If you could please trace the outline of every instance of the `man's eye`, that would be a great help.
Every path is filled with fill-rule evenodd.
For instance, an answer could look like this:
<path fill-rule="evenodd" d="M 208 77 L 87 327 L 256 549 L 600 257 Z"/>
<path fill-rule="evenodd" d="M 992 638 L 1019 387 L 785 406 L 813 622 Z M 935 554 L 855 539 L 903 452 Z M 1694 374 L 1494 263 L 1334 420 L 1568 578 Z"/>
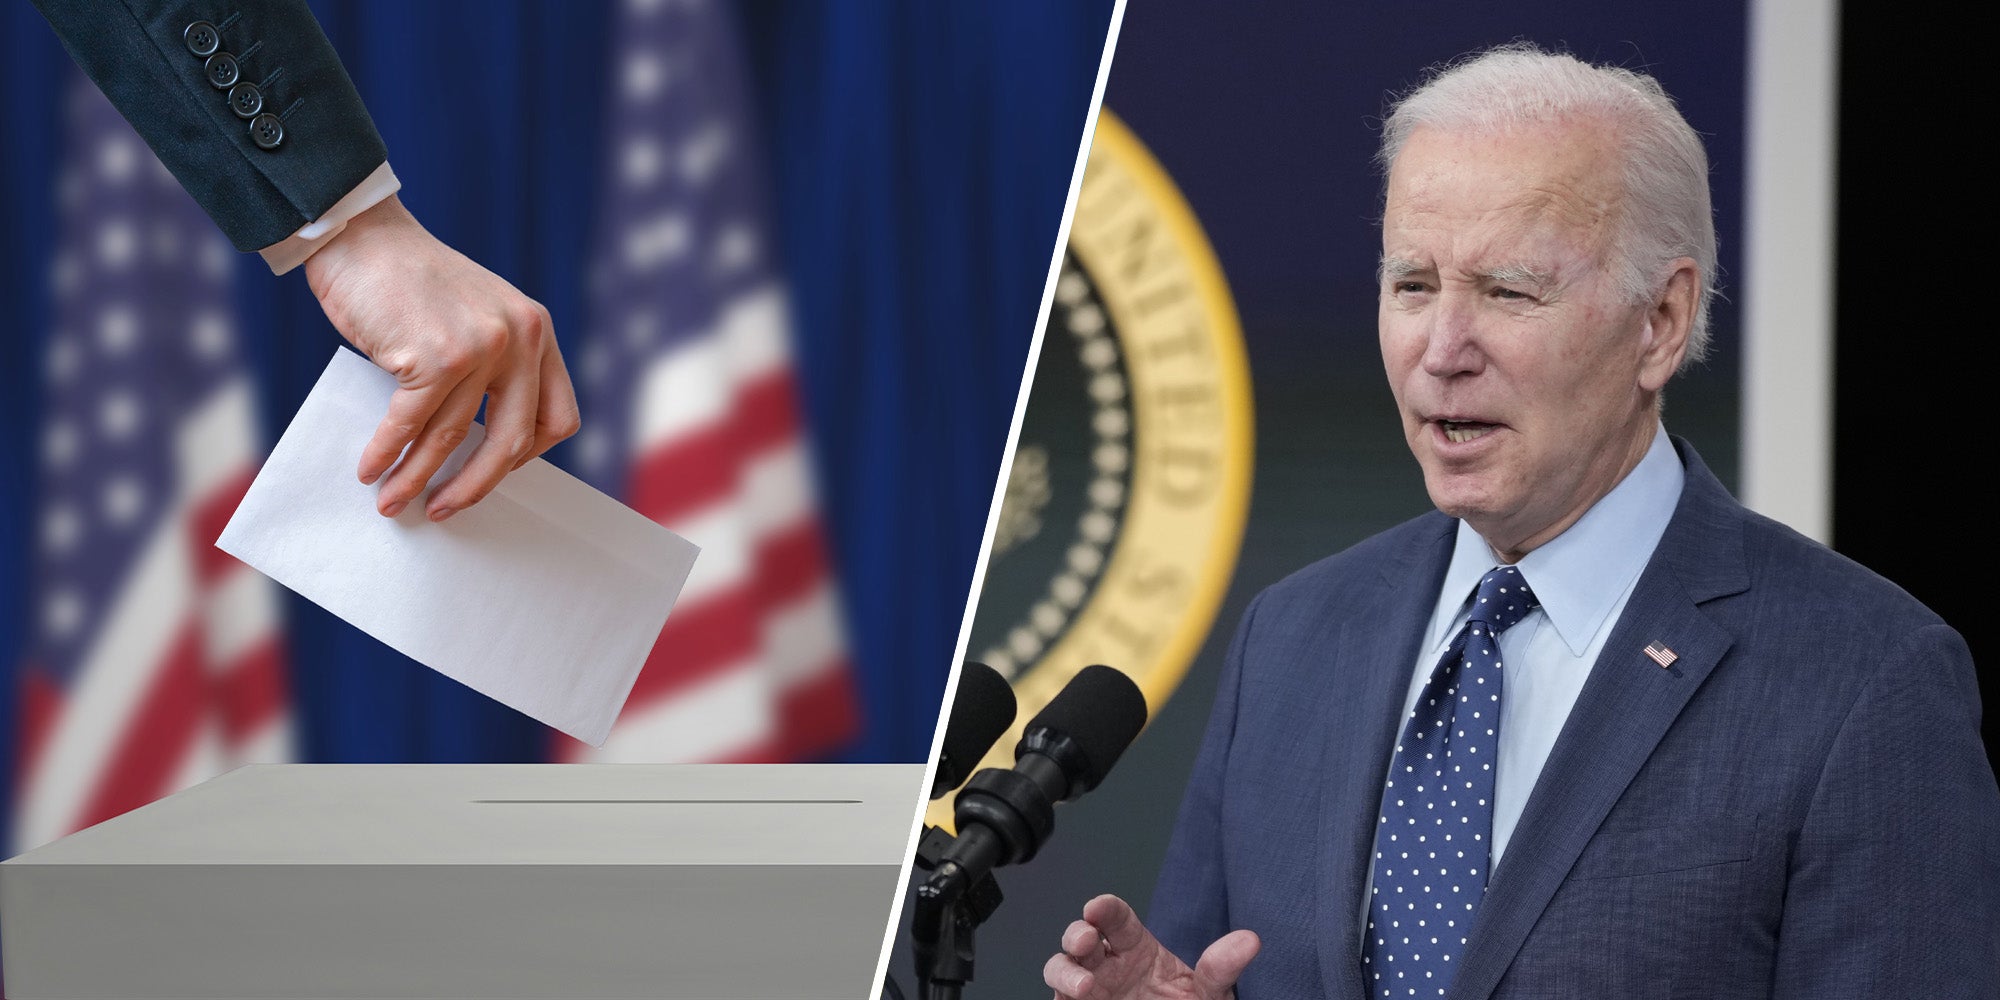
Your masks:
<path fill-rule="evenodd" d="M 1495 297 L 1503 300 L 1524 301 L 1532 300 L 1532 296 L 1522 291 L 1502 286 L 1495 286 L 1491 293 Z"/>
<path fill-rule="evenodd" d="M 1418 294 L 1427 290 L 1427 286 L 1421 281 L 1410 280 L 1396 281 L 1393 287 L 1396 294 Z"/>

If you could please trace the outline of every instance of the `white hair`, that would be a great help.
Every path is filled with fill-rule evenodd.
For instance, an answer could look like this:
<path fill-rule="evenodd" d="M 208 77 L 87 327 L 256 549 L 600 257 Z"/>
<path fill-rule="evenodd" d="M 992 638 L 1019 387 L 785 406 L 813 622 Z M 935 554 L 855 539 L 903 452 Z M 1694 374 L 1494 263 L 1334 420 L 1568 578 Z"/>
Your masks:
<path fill-rule="evenodd" d="M 1500 132 L 1582 116 L 1611 126 L 1623 155 L 1623 197 L 1613 239 L 1621 289 L 1635 303 L 1652 302 L 1663 289 L 1669 263 L 1682 256 L 1695 260 L 1699 270 L 1696 306 L 1683 367 L 1705 358 L 1710 343 L 1709 306 L 1715 293 L 1716 241 L 1708 182 L 1708 165 L 1703 143 L 1656 80 L 1649 75 L 1615 67 L 1590 65 L 1567 54 L 1547 52 L 1525 41 L 1490 49 L 1433 69 L 1425 83 L 1391 104 L 1377 161 L 1386 174 L 1414 130 L 1422 125 L 1450 131 Z"/>

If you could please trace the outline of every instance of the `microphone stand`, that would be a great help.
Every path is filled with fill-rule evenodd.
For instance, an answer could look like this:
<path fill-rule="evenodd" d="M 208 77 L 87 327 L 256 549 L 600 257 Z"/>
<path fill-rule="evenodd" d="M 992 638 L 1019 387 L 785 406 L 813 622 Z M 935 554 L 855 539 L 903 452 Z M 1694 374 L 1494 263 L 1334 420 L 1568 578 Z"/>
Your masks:
<path fill-rule="evenodd" d="M 938 828 L 927 828 L 919 844 L 916 864 L 932 874 L 918 887 L 912 922 L 912 942 L 923 1000 L 959 1000 L 964 985 L 973 978 L 975 929 L 992 915 L 1004 898 L 991 872 L 1001 865 L 1030 861 L 1054 829 L 1053 805 L 1065 797 L 1072 783 L 1059 763 L 1038 751 L 1021 755 L 1014 770 L 988 769 L 976 773 L 955 800 L 955 817 L 960 833 L 956 837 Z M 1066 740 L 1057 753 L 1072 753 Z"/>
<path fill-rule="evenodd" d="M 960 1000 L 964 984 L 972 980 L 974 964 L 974 930 L 992 916 L 1004 898 L 996 879 L 990 872 L 974 882 L 962 866 L 944 857 L 958 839 L 939 827 L 926 826 L 917 851 L 916 866 L 932 874 L 917 889 L 911 931 L 920 1000 Z"/>
<path fill-rule="evenodd" d="M 1091 791 L 1138 733 L 1147 715 L 1144 696 L 1130 679 L 1109 667 L 1094 665 L 1081 670 L 1023 731 L 1013 769 L 988 768 L 974 774 L 954 800 L 955 835 L 926 826 L 914 863 L 931 874 L 917 889 L 911 932 L 921 1000 L 960 1000 L 964 985 L 974 977 L 974 931 L 991 916 L 1003 899 L 993 869 L 1031 861 L 1054 831 L 1054 805 Z"/>

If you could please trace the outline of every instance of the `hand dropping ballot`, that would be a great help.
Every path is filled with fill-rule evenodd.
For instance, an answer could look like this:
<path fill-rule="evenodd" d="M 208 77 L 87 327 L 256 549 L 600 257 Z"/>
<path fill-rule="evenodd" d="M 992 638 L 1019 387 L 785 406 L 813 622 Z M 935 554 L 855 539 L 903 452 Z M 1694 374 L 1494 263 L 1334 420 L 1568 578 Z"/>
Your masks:
<path fill-rule="evenodd" d="M 693 566 L 699 548 L 539 458 L 510 473 L 485 500 L 439 525 L 427 521 L 420 498 L 394 519 L 376 513 L 373 487 L 355 477 L 359 458 L 395 391 L 394 378 L 344 347 L 334 357 L 262 468 L 217 543 L 220 548 L 413 659 L 584 742 L 602 746 Z M 485 433 L 476 423 L 432 482 L 456 473 Z"/>

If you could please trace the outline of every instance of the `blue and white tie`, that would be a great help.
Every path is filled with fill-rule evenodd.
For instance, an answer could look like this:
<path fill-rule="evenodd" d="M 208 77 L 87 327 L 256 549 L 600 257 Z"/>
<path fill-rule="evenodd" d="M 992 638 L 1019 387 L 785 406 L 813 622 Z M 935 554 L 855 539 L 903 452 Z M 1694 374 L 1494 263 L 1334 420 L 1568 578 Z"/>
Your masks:
<path fill-rule="evenodd" d="M 1375 871 L 1362 968 L 1371 997 L 1434 997 L 1444 995 L 1461 957 L 1488 880 L 1502 686 L 1502 664 L 1497 637 L 1540 605 L 1516 569 L 1506 566 L 1489 572 L 1479 584 L 1468 619 L 1434 669 L 1401 734 L 1384 792 L 1376 839 Z"/>

